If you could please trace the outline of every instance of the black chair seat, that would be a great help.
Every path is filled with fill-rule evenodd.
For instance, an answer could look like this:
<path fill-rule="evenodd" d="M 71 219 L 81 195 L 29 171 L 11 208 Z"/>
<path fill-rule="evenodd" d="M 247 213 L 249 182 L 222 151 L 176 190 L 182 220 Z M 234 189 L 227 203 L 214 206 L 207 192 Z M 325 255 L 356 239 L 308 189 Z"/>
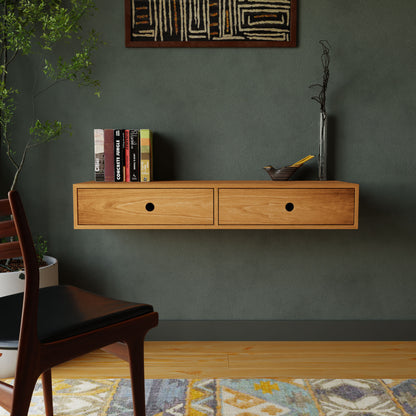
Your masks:
<path fill-rule="evenodd" d="M 71 286 L 60 285 L 43 288 L 39 290 L 38 324 L 38 338 L 43 343 L 55 341 L 84 333 L 142 315 L 153 312 L 153 306 L 146 304 L 140 304 L 112 299 L 102 296 Z M 0 348 L 7 349 L 16 349 L 18 345 L 20 322 L 23 300 L 23 293 L 20 293 L 0 298 Z"/>
<path fill-rule="evenodd" d="M 23 257 L 25 272 L 25 282 L 24 293 L 0 297 L 0 349 L 17 349 L 17 364 L 15 368 L 13 385 L 2 381 L 0 385 L 0 406 L 6 409 L 11 415 L 24 416 L 28 414 L 33 393 L 38 377 L 42 378 L 43 392 L 46 416 L 53 416 L 52 383 L 52 367 L 88 353 L 93 349 L 103 347 L 130 363 L 131 389 L 135 416 L 145 416 L 144 339 L 147 332 L 158 324 L 158 314 L 151 305 L 121 301 L 97 295 L 72 286 L 56 286 L 39 289 L 39 274 L 37 257 L 28 223 L 19 194 L 15 191 L 9 191 L 7 199 L 0 199 L 0 260 L 18 257 Z"/>

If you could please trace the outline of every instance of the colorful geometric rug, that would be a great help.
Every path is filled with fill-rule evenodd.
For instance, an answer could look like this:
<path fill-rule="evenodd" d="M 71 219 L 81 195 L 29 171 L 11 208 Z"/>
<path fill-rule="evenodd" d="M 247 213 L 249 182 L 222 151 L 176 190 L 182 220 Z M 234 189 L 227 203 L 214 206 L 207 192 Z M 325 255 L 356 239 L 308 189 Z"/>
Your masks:
<path fill-rule="evenodd" d="M 416 380 L 364 379 L 295 379 L 291 380 L 265 379 L 156 379 L 146 381 L 146 400 L 147 416 L 325 416 L 416 416 Z M 74 379 L 72 380 L 54 380 L 54 414 L 69 416 L 87 415 L 92 416 L 133 416 L 130 379 Z M 44 415 L 42 391 L 39 384 L 34 394 L 29 415 Z M 0 414 L 8 415 L 7 411 Z"/>

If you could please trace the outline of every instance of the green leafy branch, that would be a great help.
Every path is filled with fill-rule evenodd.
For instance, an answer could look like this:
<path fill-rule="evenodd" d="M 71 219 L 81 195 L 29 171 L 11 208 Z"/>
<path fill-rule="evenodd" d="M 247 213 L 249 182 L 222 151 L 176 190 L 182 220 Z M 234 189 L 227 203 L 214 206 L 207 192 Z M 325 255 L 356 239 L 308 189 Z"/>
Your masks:
<path fill-rule="evenodd" d="M 55 140 L 65 132 L 69 130 L 69 126 L 65 126 L 59 121 L 42 121 L 36 118 L 36 105 L 35 100 L 44 93 L 61 81 L 71 81 L 78 85 L 91 87 L 95 90 L 95 94 L 99 96 L 99 82 L 93 78 L 92 70 L 93 66 L 93 54 L 100 43 L 98 34 L 92 29 L 86 36 L 80 21 L 85 17 L 92 14 L 95 9 L 94 0 L 0 0 L 0 132 L 1 140 L 5 147 L 5 152 L 15 171 L 11 189 L 15 188 L 19 176 L 22 170 L 28 151 L 35 146 Z M 9 135 L 9 127 L 16 113 L 15 97 L 22 92 L 8 85 L 8 77 L 11 65 L 18 55 L 38 54 L 44 55 L 42 73 L 51 83 L 32 94 L 33 108 L 33 123 L 28 132 L 23 148 L 19 157 L 14 149 L 15 140 Z M 59 55 L 53 63 L 53 57 L 57 56 L 56 52 L 63 49 L 68 56 L 68 47 L 62 48 L 63 44 L 70 41 L 71 48 L 76 42 L 79 46 L 66 59 Z M 45 57 L 49 54 L 52 58 Z"/>
<path fill-rule="evenodd" d="M 93 52 L 96 50 L 99 43 L 99 38 L 96 32 L 94 30 L 90 32 L 88 39 L 81 41 L 81 47 L 79 51 L 75 52 L 69 62 L 65 61 L 62 57 L 58 57 L 57 63 L 55 65 L 45 58 L 43 72 L 49 79 L 54 80 L 54 82 L 46 88 L 37 93 L 36 96 L 53 86 L 57 81 L 67 80 L 75 82 L 80 86 L 90 86 L 95 88 L 95 92 L 99 97 L 99 88 L 100 84 L 98 80 L 93 79 L 92 74 L 92 66 L 93 68 L 92 58 Z"/>

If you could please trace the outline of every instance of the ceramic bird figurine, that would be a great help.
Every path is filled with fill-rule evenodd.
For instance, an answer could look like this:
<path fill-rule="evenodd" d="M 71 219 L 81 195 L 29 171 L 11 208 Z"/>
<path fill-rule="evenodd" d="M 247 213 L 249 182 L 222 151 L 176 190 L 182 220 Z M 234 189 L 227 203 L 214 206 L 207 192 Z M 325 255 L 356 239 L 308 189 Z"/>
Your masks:
<path fill-rule="evenodd" d="M 277 169 L 270 165 L 264 167 L 264 169 L 268 173 L 272 180 L 287 180 L 295 173 L 297 169 L 305 163 L 315 157 L 312 155 L 310 155 L 289 166 L 287 166 Z"/>
<path fill-rule="evenodd" d="M 294 167 L 288 166 L 277 169 L 270 165 L 264 167 L 264 170 L 268 173 L 272 180 L 288 180 L 297 169 L 297 167 Z"/>

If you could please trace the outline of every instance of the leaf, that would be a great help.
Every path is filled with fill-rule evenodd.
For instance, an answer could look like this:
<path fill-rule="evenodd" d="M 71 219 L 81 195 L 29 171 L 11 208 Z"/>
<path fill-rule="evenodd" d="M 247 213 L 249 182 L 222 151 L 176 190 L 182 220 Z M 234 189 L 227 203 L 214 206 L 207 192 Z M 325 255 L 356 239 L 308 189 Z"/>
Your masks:
<path fill-rule="evenodd" d="M 94 0 L 16 0 L 12 1 L 2 1 L 2 12 L 0 16 L 0 45 L 3 51 L 0 66 L 0 126 L 6 153 L 16 170 L 16 178 L 20 174 L 28 149 L 39 144 L 55 140 L 61 136 L 64 132 L 69 131 L 69 126 L 63 124 L 59 121 L 45 121 L 35 120 L 29 131 L 29 137 L 23 137 L 23 142 L 27 143 L 20 155 L 20 164 L 12 145 L 21 150 L 21 145 L 15 144 L 9 133 L 9 126 L 12 121 L 16 111 L 16 96 L 22 92 L 8 85 L 8 76 L 11 69 L 11 63 L 17 54 L 21 55 L 36 54 L 41 58 L 41 72 L 47 79 L 52 80 L 51 84 L 33 95 L 34 115 L 36 111 L 36 99 L 39 94 L 45 92 L 54 86 L 59 81 L 70 81 L 75 82 L 79 85 L 93 87 L 95 95 L 100 96 L 99 89 L 99 81 L 94 78 L 92 73 L 93 63 L 93 54 L 101 42 L 95 31 L 85 32 L 82 25 L 84 19 L 92 14 L 95 9 Z M 36 74 L 35 79 L 39 78 Z"/>

